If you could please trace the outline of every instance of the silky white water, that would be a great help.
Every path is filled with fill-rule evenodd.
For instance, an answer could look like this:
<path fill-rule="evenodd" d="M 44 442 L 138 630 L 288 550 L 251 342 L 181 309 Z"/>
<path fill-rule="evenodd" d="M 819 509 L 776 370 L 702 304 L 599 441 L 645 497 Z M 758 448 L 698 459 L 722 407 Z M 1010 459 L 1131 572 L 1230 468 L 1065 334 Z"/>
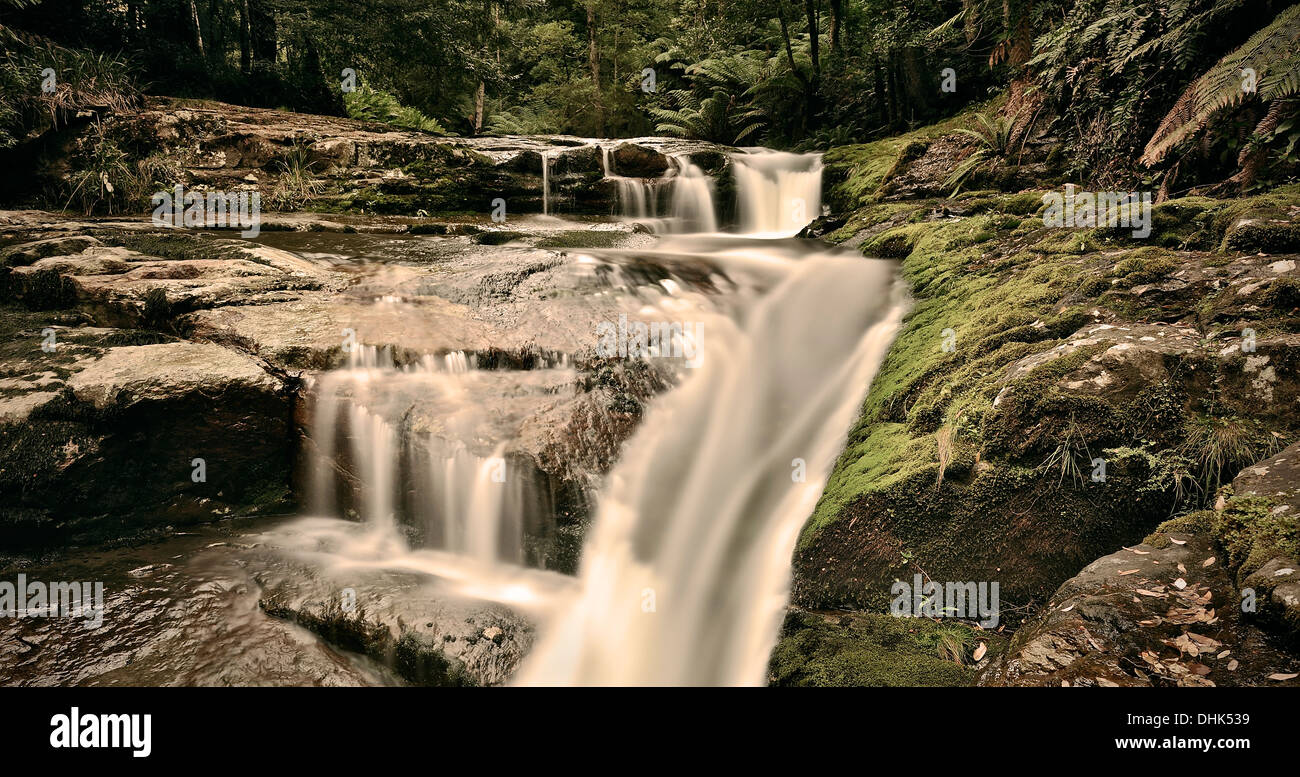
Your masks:
<path fill-rule="evenodd" d="M 519 684 L 572 685 L 761 685 L 788 596 L 791 558 L 798 532 L 813 508 L 863 396 L 897 329 L 904 308 L 893 287 L 893 270 L 882 262 L 815 256 L 790 269 L 789 277 L 761 301 L 744 328 L 710 333 L 705 366 L 686 383 L 663 398 L 647 416 L 612 475 L 583 554 L 579 590 L 548 625 L 516 677 Z M 799 459 L 806 466 L 804 481 L 795 480 Z"/>
<path fill-rule="evenodd" d="M 530 493 L 527 479 L 507 478 L 503 444 L 486 454 L 472 452 L 464 440 L 473 440 L 482 414 L 465 391 L 475 378 L 473 357 L 457 351 L 398 369 L 389 352 L 358 344 L 350 355 L 347 366 L 324 374 L 316 381 L 313 434 L 316 451 L 311 494 L 314 515 L 342 515 L 350 502 L 355 502 L 364 523 L 377 534 L 394 533 L 398 527 L 398 512 L 404 513 L 421 529 L 427 544 L 487 563 L 521 563 L 524 516 L 543 499 Z M 397 425 L 414 401 L 434 399 L 444 411 L 447 437 L 402 435 Z M 360 498 L 339 500 L 340 490 Z M 340 461 L 351 463 L 341 469 Z"/>
<path fill-rule="evenodd" d="M 471 354 L 446 354 L 398 368 L 384 351 L 361 347 L 346 368 L 322 375 L 315 389 L 313 505 L 318 516 L 343 516 L 339 491 L 350 492 L 363 524 L 320 518 L 305 519 L 278 541 L 316 558 L 321 567 L 405 569 L 437 577 L 457 593 L 508 604 L 535 616 L 540 636 L 514 677 L 523 685 L 755 685 L 765 683 L 767 662 L 788 602 L 792 556 L 799 531 L 811 513 L 875 372 L 892 341 L 906 306 L 893 265 L 790 237 L 820 212 L 821 161 L 817 156 L 749 151 L 732 157 L 741 234 L 719 232 L 714 183 L 685 157 L 676 157 L 662 184 L 673 214 L 652 248 L 588 250 L 572 260 L 583 267 L 604 266 L 625 285 L 648 282 L 621 267 L 658 263 L 671 277 L 629 294 L 630 312 L 703 323 L 698 368 L 680 370 L 678 385 L 653 400 L 599 491 L 576 578 L 522 567 L 525 523 L 553 508 L 521 478 L 495 478 L 509 441 L 476 446 L 484 415 L 474 396 L 486 374 L 475 369 Z M 652 213 L 653 190 L 641 178 L 617 183 L 625 217 Z M 403 424 L 412 402 L 433 399 L 439 434 L 414 436 Z M 689 281 L 672 274 L 682 267 L 711 267 L 717 288 L 685 291 Z M 414 546 L 402 531 L 417 526 L 423 543 Z"/>
<path fill-rule="evenodd" d="M 758 149 L 732 157 L 742 232 L 753 235 L 793 236 L 808 223 L 821 215 L 822 160 L 820 154 L 798 154 Z"/>

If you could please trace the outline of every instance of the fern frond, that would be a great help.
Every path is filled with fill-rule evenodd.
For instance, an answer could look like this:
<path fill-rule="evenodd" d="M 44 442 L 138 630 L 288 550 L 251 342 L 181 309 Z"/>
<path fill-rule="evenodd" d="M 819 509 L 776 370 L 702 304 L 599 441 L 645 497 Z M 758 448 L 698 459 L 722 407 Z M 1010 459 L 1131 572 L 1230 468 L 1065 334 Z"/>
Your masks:
<path fill-rule="evenodd" d="M 1272 23 L 1256 33 L 1240 47 L 1224 57 L 1187 88 L 1164 118 L 1146 146 L 1141 162 L 1148 167 L 1156 164 L 1182 141 L 1198 132 L 1215 116 L 1241 103 L 1249 95 L 1243 88 L 1242 69 L 1251 68 L 1256 72 L 1258 93 L 1262 99 L 1274 99 L 1296 93 L 1300 88 L 1300 59 L 1295 50 L 1300 41 L 1300 3 L 1280 12 Z"/>

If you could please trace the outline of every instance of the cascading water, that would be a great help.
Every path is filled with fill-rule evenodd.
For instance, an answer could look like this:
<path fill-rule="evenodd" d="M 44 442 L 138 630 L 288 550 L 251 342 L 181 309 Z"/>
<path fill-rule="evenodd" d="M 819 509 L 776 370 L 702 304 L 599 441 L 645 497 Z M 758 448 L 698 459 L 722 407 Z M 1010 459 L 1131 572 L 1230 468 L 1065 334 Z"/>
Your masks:
<path fill-rule="evenodd" d="M 822 162 L 820 154 L 802 154 L 756 149 L 749 149 L 731 155 L 739 218 L 738 233 L 756 237 L 790 237 L 821 214 L 821 188 Z M 622 217 L 629 220 L 648 221 L 659 231 L 678 233 L 713 233 L 718 231 L 714 181 L 692 162 L 688 154 L 669 155 L 670 166 L 658 183 L 648 179 L 619 176 L 614 173 L 610 148 L 601 146 L 605 177 L 615 183 Z M 671 219 L 664 225 L 657 220 L 657 186 L 664 186 L 671 194 Z"/>
<path fill-rule="evenodd" d="M 820 494 L 847 429 L 902 317 L 902 304 L 892 287 L 893 270 L 882 262 L 815 256 L 788 270 L 788 277 L 757 306 L 744 329 L 710 333 L 704 368 L 650 411 L 612 475 L 583 554 L 579 591 L 550 624 L 516 676 L 520 684 L 761 685 L 788 596 L 790 561 L 798 533 Z M 799 459 L 806 467 L 803 483 L 791 477 Z"/>
<path fill-rule="evenodd" d="M 554 152 L 549 150 L 541 151 L 542 195 L 543 193 L 543 215 L 549 215 L 550 211 L 550 176 L 551 160 Z"/>
<path fill-rule="evenodd" d="M 658 192 L 654 180 L 616 175 L 614 168 L 611 149 L 607 146 L 601 146 L 602 160 L 604 177 L 614 182 L 616 186 L 621 217 L 627 220 L 641 221 L 658 218 Z"/>
<path fill-rule="evenodd" d="M 822 161 L 820 154 L 797 154 L 760 149 L 732 156 L 741 228 L 742 232 L 754 235 L 787 236 L 796 234 L 802 227 L 821 215 L 821 195 Z"/>
<path fill-rule="evenodd" d="M 717 231 L 716 214 L 713 201 L 713 181 L 685 155 L 670 156 L 673 166 L 668 173 L 672 175 L 672 213 L 677 230 L 683 232 L 702 232 L 709 233 Z"/>
<path fill-rule="evenodd" d="M 516 683 L 539 685 L 747 685 L 764 683 L 767 662 L 788 598 L 791 558 L 798 533 L 820 494 L 847 430 L 900 322 L 905 305 L 889 264 L 819 252 L 793 263 L 752 239 L 725 244 L 716 258 L 778 266 L 782 279 L 743 318 L 744 326 L 716 327 L 709 333 L 703 369 L 654 405 L 611 476 L 582 556 L 578 590 L 551 621 L 517 675 Z M 820 208 L 820 162 L 795 155 L 775 155 L 752 166 L 737 166 L 742 211 L 755 232 L 792 235 Z M 786 210 L 785 200 L 799 197 L 813 206 L 809 212 Z"/>
<path fill-rule="evenodd" d="M 464 389 L 478 372 L 463 354 L 399 369 L 385 352 L 362 348 L 347 368 L 323 375 L 316 388 L 317 506 L 323 515 L 340 515 L 338 491 L 351 489 L 371 532 L 347 551 L 345 564 L 417 570 L 457 583 L 461 593 L 532 609 L 541 620 L 539 639 L 515 676 L 516 683 L 536 685 L 761 685 L 787 602 L 794 544 L 822 489 L 868 386 L 892 341 L 906 306 L 892 264 L 838 252 L 810 241 L 770 240 L 795 233 L 820 212 L 820 159 L 813 155 L 750 152 L 733 157 L 741 222 L 752 234 L 718 234 L 711 181 L 686 157 L 676 157 L 667 177 L 676 227 L 652 249 L 592 249 L 577 262 L 609 263 L 628 284 L 649 282 L 668 292 L 661 309 L 675 316 L 708 316 L 702 332 L 694 329 L 699 367 L 683 371 L 681 384 L 653 400 L 602 489 L 575 580 L 517 566 L 523 555 L 523 526 L 530 514 L 553 514 L 554 507 L 517 478 L 493 478 L 506 450 L 499 441 L 491 451 L 468 445 L 481 437 L 460 418 L 474 403 Z M 404 424 L 412 393 L 440 396 L 438 433 L 420 437 Z M 673 267 L 712 268 L 703 307 L 673 307 L 686 280 Z M 412 549 L 395 529 L 412 521 L 424 531 L 424 549 Z M 659 262 L 671 278 L 646 281 L 643 262 Z M 335 548 L 341 531 L 336 523 L 316 527 Z M 624 213 L 642 212 L 630 185 L 623 203 Z M 626 259 L 640 269 L 623 275 L 617 268 Z M 629 310 L 645 312 L 640 291 Z"/>
<path fill-rule="evenodd" d="M 524 518 L 542 498 L 528 492 L 527 478 L 505 478 L 507 464 L 502 444 L 487 456 L 475 454 L 459 439 L 404 433 L 398 426 L 415 400 L 435 396 L 455 413 L 474 415 L 470 400 L 463 396 L 465 381 L 473 377 L 474 358 L 458 351 L 437 358 L 429 357 L 402 370 L 395 366 L 390 352 L 370 346 L 356 345 L 345 368 L 326 373 L 316 382 L 313 435 L 318 456 L 313 471 L 312 503 L 316 516 L 341 515 L 346 504 L 356 504 L 364 522 L 381 535 L 397 529 L 399 513 L 409 519 L 431 545 L 487 563 L 522 563 Z M 467 418 L 452 426 L 468 426 Z"/>

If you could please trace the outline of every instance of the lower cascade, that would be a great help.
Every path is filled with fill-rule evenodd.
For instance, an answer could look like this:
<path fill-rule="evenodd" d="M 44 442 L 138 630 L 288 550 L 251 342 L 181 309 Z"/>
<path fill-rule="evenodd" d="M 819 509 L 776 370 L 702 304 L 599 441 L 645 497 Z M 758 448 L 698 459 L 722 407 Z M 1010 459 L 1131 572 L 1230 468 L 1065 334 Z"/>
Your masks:
<path fill-rule="evenodd" d="M 612 475 L 583 554 L 578 593 L 560 609 L 516 677 L 517 683 L 544 685 L 708 684 L 761 685 L 788 597 L 791 557 L 799 530 L 817 501 L 848 427 L 901 320 L 902 304 L 891 290 L 892 270 L 884 263 L 834 257 L 814 257 L 798 264 L 758 305 L 745 327 L 712 334 L 707 359 L 698 373 L 652 408 Z"/>

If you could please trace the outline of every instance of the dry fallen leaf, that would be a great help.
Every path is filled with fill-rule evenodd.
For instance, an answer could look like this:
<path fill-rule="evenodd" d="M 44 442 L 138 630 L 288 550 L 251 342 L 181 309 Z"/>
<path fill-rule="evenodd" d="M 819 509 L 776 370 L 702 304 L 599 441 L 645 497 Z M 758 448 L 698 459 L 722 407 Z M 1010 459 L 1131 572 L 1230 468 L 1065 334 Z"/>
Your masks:
<path fill-rule="evenodd" d="M 1239 667 L 1239 662 L 1235 659 L 1231 659 L 1226 667 L 1230 671 L 1234 671 Z"/>
<path fill-rule="evenodd" d="M 1173 543 L 1181 546 L 1186 544 L 1186 540 L 1181 540 L 1170 537 L 1170 541 Z"/>
<path fill-rule="evenodd" d="M 1202 562 L 1202 567 L 1209 567 L 1213 565 L 1216 561 L 1216 557 L 1212 556 Z"/>
<path fill-rule="evenodd" d="M 977 662 L 983 658 L 987 651 L 987 644 L 981 641 L 973 654 L 973 660 Z"/>
<path fill-rule="evenodd" d="M 1097 682 L 1100 687 L 1120 687 L 1119 684 L 1104 678 L 1099 677 L 1095 678 Z"/>
<path fill-rule="evenodd" d="M 1186 574 L 1187 572 L 1186 568 L 1185 567 L 1182 563 L 1178 563 L 1177 568 L 1180 573 Z"/>
<path fill-rule="evenodd" d="M 1129 570 L 1126 570 L 1118 572 L 1118 575 L 1122 576 L 1134 574 L 1140 571 L 1139 569 L 1133 569 Z"/>
<path fill-rule="evenodd" d="M 1224 650 L 1215 657 L 1218 659 L 1222 659 L 1230 655 L 1231 651 L 1229 650 Z"/>
<path fill-rule="evenodd" d="M 1136 592 L 1145 596 L 1157 598 L 1163 598 L 1166 594 L 1138 588 Z M 1135 601 L 1141 601 L 1139 600 L 1135 599 Z"/>
<path fill-rule="evenodd" d="M 1276 673 L 1268 675 L 1268 679 L 1276 681 L 1283 681 L 1292 679 L 1300 676 L 1300 674 L 1294 673 L 1289 673 L 1285 674 L 1281 673 Z"/>
<path fill-rule="evenodd" d="M 1138 550 L 1133 548 L 1125 548 L 1129 551 L 1139 555 L 1149 555 L 1149 551 Z"/>

